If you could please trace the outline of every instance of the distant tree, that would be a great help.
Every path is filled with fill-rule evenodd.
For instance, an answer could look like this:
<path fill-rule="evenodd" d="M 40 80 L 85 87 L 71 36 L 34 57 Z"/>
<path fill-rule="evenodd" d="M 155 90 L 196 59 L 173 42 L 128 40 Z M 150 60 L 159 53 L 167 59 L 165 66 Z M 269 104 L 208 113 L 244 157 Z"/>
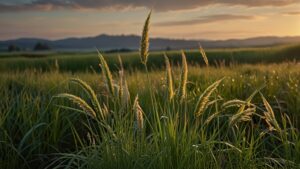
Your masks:
<path fill-rule="evenodd" d="M 35 51 L 50 50 L 51 49 L 49 45 L 45 43 L 44 43 L 39 42 L 35 45 L 34 50 Z"/>
<path fill-rule="evenodd" d="M 166 49 L 166 51 L 170 51 L 171 49 L 171 47 L 167 46 Z"/>
<path fill-rule="evenodd" d="M 133 50 L 126 48 L 122 48 L 120 49 L 113 49 L 105 51 L 105 53 L 122 53 L 129 52 L 133 51 Z"/>
<path fill-rule="evenodd" d="M 17 46 L 13 44 L 12 44 L 8 46 L 8 52 L 12 52 L 19 51 L 22 50 Z"/>

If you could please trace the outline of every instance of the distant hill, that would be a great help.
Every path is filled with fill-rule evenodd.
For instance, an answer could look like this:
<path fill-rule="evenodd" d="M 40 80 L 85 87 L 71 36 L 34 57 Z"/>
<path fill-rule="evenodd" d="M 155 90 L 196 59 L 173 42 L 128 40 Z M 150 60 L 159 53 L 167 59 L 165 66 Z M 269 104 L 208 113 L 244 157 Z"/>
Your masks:
<path fill-rule="evenodd" d="M 45 43 L 55 50 L 92 50 L 96 47 L 102 50 L 124 49 L 137 50 L 139 47 L 140 37 L 135 35 L 107 35 L 103 34 L 98 36 L 93 37 L 75 38 L 69 38 L 58 40 L 52 40 L 32 38 L 24 38 L 12 40 L 0 41 L 0 49 L 7 49 L 10 44 L 16 45 L 23 49 L 31 50 L 37 42 Z M 150 39 L 150 47 L 152 50 L 171 49 L 185 49 L 198 47 L 199 42 L 204 48 L 219 48 L 242 47 L 254 47 L 276 45 L 283 44 L 300 42 L 300 36 L 290 37 L 281 37 L 270 36 L 266 37 L 259 37 L 244 39 L 215 40 L 191 40 L 177 39 L 155 38 Z"/>

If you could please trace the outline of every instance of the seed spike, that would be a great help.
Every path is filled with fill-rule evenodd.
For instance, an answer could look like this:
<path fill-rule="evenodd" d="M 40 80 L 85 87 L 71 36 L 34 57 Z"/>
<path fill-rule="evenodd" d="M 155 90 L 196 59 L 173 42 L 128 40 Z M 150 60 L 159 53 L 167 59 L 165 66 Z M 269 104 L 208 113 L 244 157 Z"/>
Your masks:
<path fill-rule="evenodd" d="M 180 83 L 179 87 L 178 96 L 181 102 L 186 96 L 186 88 L 188 72 L 188 67 L 185 54 L 183 50 L 182 51 L 182 67 L 181 74 Z"/>
<path fill-rule="evenodd" d="M 137 95 L 134 101 L 134 105 L 133 105 L 136 117 L 137 127 L 137 129 L 141 132 L 143 128 L 144 122 L 143 115 L 143 111 L 139 104 L 138 97 L 138 95 Z"/>
<path fill-rule="evenodd" d="M 170 62 L 167 55 L 166 54 L 165 52 L 164 55 L 166 66 L 166 77 L 167 81 L 168 93 L 169 100 L 173 100 L 172 99 L 174 95 L 173 87 L 173 83 L 172 72 Z"/>
<path fill-rule="evenodd" d="M 206 108 L 208 104 L 209 100 L 209 99 L 212 94 L 217 88 L 222 81 L 223 79 L 217 81 L 207 88 L 206 89 L 199 98 L 194 111 L 194 115 L 197 117 L 199 117 L 203 112 Z"/>
<path fill-rule="evenodd" d="M 146 65 L 148 58 L 149 52 L 148 54 L 149 46 L 149 28 L 151 15 L 152 11 L 150 11 L 148 15 L 146 20 L 145 21 L 142 34 L 140 45 L 140 54 L 141 62 L 145 65 Z"/>
<path fill-rule="evenodd" d="M 100 60 L 100 66 L 106 79 L 107 86 L 109 91 L 112 96 L 114 96 L 114 92 L 115 94 L 114 89 L 113 80 L 111 72 L 108 66 L 106 61 L 103 56 L 99 51 L 97 48 L 99 58 Z"/>
<path fill-rule="evenodd" d="M 209 66 L 209 64 L 207 56 L 204 50 L 200 44 L 199 45 L 199 50 L 206 65 L 207 66 Z"/>

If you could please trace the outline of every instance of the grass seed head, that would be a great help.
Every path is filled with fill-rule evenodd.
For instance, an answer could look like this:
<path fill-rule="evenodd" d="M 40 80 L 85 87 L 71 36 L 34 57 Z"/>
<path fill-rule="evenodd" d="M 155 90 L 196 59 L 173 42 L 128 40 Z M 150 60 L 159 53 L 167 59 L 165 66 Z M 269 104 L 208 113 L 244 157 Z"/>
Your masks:
<path fill-rule="evenodd" d="M 147 18 L 144 24 L 141 40 L 140 45 L 140 54 L 141 62 L 145 65 L 146 65 L 148 58 L 149 52 L 148 54 L 149 46 L 149 29 L 151 14 L 153 12 L 149 11 L 151 12 L 149 13 Z"/>
<path fill-rule="evenodd" d="M 167 81 L 168 93 L 169 100 L 173 100 L 172 99 L 174 95 L 173 84 L 172 72 L 170 62 L 167 55 L 165 53 L 164 55 L 166 66 L 166 77 Z"/>
<path fill-rule="evenodd" d="M 256 111 L 256 107 L 251 107 L 253 108 L 248 108 L 245 110 L 239 113 L 235 114 L 230 118 L 229 123 L 232 126 L 237 123 L 243 122 L 250 121 L 252 120 L 252 116 L 255 112 Z"/>
<path fill-rule="evenodd" d="M 208 104 L 209 100 L 209 99 L 212 94 L 217 88 L 222 81 L 224 79 L 220 79 L 222 80 L 219 80 L 214 83 L 205 90 L 199 98 L 194 111 L 194 115 L 197 117 L 199 117 L 203 112 L 206 108 Z"/>
<path fill-rule="evenodd" d="M 136 117 L 137 129 L 140 131 L 142 131 L 144 125 L 143 112 L 143 111 L 139 104 L 138 97 L 137 95 L 136 98 L 135 98 L 133 107 L 135 112 Z"/>
<path fill-rule="evenodd" d="M 270 104 L 269 103 L 261 93 L 261 97 L 263 101 L 265 107 L 267 111 L 265 113 L 264 111 L 265 119 L 266 123 L 268 124 L 269 130 L 274 130 L 274 129 L 278 131 L 279 132 L 281 132 L 281 129 L 277 121 L 273 110 Z"/>
<path fill-rule="evenodd" d="M 209 64 L 207 56 L 204 50 L 201 45 L 200 45 L 199 49 L 203 59 L 207 67 L 208 65 L 209 67 Z"/>
<path fill-rule="evenodd" d="M 178 92 L 178 96 L 181 102 L 186 96 L 186 87 L 188 75 L 188 67 L 185 54 L 183 50 L 182 51 L 182 67 L 181 72 L 180 83 Z"/>
<path fill-rule="evenodd" d="M 96 114 L 95 112 L 84 100 L 77 96 L 71 94 L 65 93 L 60 94 L 56 95 L 56 97 L 61 98 L 66 98 L 68 99 L 79 106 L 82 110 L 86 112 L 87 114 L 88 115 L 94 118 L 96 118 Z"/>
<path fill-rule="evenodd" d="M 115 93 L 114 90 L 113 80 L 111 72 L 108 66 L 106 61 L 101 53 L 98 50 L 98 55 L 100 59 L 100 66 L 102 70 L 105 77 L 107 86 L 109 91 L 112 96 L 114 96 Z"/>
<path fill-rule="evenodd" d="M 95 92 L 91 87 L 91 86 L 87 84 L 87 83 L 80 79 L 76 78 L 73 78 L 69 81 L 71 82 L 79 85 L 85 92 L 89 97 L 90 100 L 93 106 L 93 108 L 97 113 L 97 115 L 98 113 L 103 120 L 104 118 L 100 104 L 97 98 L 97 96 Z"/>

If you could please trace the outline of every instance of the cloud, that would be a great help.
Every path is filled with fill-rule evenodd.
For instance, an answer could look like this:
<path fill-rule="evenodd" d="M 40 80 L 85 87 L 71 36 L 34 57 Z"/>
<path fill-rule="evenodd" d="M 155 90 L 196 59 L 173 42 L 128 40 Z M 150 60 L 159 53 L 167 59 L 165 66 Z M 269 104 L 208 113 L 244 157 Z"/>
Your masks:
<path fill-rule="evenodd" d="M 54 9 L 56 7 L 50 4 L 46 5 L 36 5 L 38 4 L 32 5 L 33 4 L 27 5 L 29 4 L 23 5 L 10 5 L 0 4 L 0 13 L 11 12 L 29 11 L 50 11 Z"/>
<path fill-rule="evenodd" d="M 290 15 L 288 16 L 293 15 L 300 15 L 300 11 L 292 11 L 290 12 L 286 12 L 282 14 L 286 15 Z"/>
<path fill-rule="evenodd" d="M 220 4 L 227 5 L 241 5 L 250 7 L 269 6 L 281 6 L 299 3 L 299 0 L 36 0 L 26 3 L 12 4 L 8 5 L 8 4 L 0 1 L 0 11 L 3 12 L 26 11 L 40 11 L 62 9 L 93 9 L 97 10 L 108 9 L 120 9 L 129 8 L 144 7 L 155 10 L 160 11 L 180 10 L 187 9 L 192 9 L 204 6 Z"/>
<path fill-rule="evenodd" d="M 203 16 L 195 19 L 187 20 L 176 21 L 164 22 L 157 23 L 154 25 L 159 26 L 176 26 L 193 25 L 204 24 L 218 22 L 222 21 L 239 20 L 254 20 L 259 18 L 261 18 L 257 16 L 241 15 L 240 15 L 222 14 L 218 15 L 215 15 Z"/>

